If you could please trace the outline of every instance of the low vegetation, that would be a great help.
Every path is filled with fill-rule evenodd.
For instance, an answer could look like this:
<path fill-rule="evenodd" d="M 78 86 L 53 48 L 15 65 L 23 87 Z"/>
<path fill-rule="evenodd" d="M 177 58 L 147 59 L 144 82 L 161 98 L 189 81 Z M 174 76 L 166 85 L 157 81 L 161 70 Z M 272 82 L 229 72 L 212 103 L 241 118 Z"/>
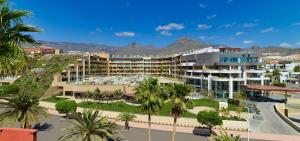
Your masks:
<path fill-rule="evenodd" d="M 130 105 L 124 102 L 103 103 L 86 101 L 85 102 L 77 103 L 78 107 L 86 108 L 99 109 L 108 111 L 125 112 L 129 112 L 139 114 L 147 114 L 140 110 L 140 106 L 138 106 Z M 218 101 L 205 99 L 199 99 L 195 100 L 191 100 L 190 103 L 193 103 L 193 106 L 204 106 L 218 109 L 219 105 Z M 171 110 L 173 105 L 169 103 L 164 103 L 161 109 L 156 113 L 157 115 L 166 116 L 171 116 Z M 53 96 L 45 99 L 43 99 L 43 101 L 55 103 L 57 103 L 61 101 L 67 100 L 69 98 L 57 97 Z M 198 116 L 194 114 L 187 111 L 183 112 L 182 117 L 196 118 Z M 242 120 L 244 119 L 239 119 L 236 117 L 221 117 L 225 120 Z M 229 110 L 236 111 L 238 108 L 238 106 L 230 104 L 229 105 Z"/>
<path fill-rule="evenodd" d="M 220 117 L 218 112 L 212 111 L 202 111 L 198 113 L 197 118 L 197 119 L 199 123 L 204 125 L 208 127 L 211 135 L 212 132 L 212 128 L 216 126 L 219 126 L 223 124 L 222 118 Z"/>
<path fill-rule="evenodd" d="M 61 114 L 66 114 L 66 119 L 68 119 L 68 114 L 71 113 L 75 113 L 77 108 L 77 105 L 75 101 L 73 100 L 63 100 L 65 101 L 60 101 L 56 103 L 55 107 L 57 111 Z"/>
<path fill-rule="evenodd" d="M 286 83 L 276 82 L 272 84 L 275 86 L 280 87 L 286 87 L 287 86 Z"/>

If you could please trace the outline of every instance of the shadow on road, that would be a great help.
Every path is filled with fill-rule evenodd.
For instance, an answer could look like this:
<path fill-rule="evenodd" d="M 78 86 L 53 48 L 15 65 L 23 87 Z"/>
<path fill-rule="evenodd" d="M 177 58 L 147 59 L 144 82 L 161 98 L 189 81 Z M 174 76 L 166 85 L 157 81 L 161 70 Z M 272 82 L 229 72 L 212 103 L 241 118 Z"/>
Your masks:
<path fill-rule="evenodd" d="M 51 124 L 45 123 L 41 125 L 39 122 L 38 124 L 34 125 L 34 127 L 33 128 L 38 130 L 39 131 L 46 131 L 52 129 L 53 127 Z"/>
<path fill-rule="evenodd" d="M 210 136 L 210 133 L 208 128 L 203 128 L 197 127 L 193 129 L 193 134 L 199 136 L 203 136 L 207 137 Z"/>

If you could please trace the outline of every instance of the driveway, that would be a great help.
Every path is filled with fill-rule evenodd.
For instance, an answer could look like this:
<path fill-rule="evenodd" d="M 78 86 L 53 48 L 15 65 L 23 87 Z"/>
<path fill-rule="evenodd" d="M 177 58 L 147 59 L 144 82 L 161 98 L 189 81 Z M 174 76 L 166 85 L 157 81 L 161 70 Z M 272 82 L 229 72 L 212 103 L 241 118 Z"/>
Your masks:
<path fill-rule="evenodd" d="M 277 134 L 290 135 L 300 135 L 300 134 L 283 120 L 278 116 L 273 107 L 275 103 L 271 102 L 260 102 L 256 104 L 261 111 L 260 115 L 264 118 L 261 120 L 257 120 L 251 119 L 250 122 L 250 131 L 256 132 L 269 133 Z"/>

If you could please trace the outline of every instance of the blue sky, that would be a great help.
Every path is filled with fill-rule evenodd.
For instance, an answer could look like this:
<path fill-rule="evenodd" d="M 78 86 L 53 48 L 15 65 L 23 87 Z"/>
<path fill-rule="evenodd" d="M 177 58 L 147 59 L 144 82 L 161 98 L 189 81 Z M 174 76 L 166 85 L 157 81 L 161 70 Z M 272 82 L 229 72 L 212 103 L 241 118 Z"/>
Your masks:
<path fill-rule="evenodd" d="M 12 0 L 14 9 L 24 9 L 32 11 L 34 15 L 26 19 L 27 23 L 40 27 L 45 31 L 34 35 L 38 40 L 81 42 L 115 45 L 124 45 L 135 42 L 145 45 L 152 44 L 159 46 L 163 46 L 172 42 L 181 37 L 189 37 L 201 41 L 209 43 L 225 44 L 234 47 L 248 47 L 254 45 L 264 46 L 275 45 L 286 47 L 300 47 L 300 0 L 195 0 Z"/>

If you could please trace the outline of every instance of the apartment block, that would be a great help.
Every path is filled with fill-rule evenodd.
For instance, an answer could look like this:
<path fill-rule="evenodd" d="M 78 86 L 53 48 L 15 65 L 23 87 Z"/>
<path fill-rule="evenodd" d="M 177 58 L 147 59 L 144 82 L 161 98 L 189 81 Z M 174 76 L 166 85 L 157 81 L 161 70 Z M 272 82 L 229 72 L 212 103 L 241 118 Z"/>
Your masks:
<path fill-rule="evenodd" d="M 216 49 L 211 47 L 176 55 L 158 57 L 140 56 L 121 56 L 104 53 L 85 53 L 82 58 L 77 60 L 75 64 L 71 64 L 62 71 L 61 76 L 62 81 L 69 83 L 72 83 L 82 81 L 91 77 L 100 76 L 119 76 L 142 75 L 160 76 L 181 78 L 187 83 L 195 86 L 198 90 L 205 91 L 213 91 L 217 97 L 227 98 L 226 97 L 232 98 L 234 93 L 240 90 L 242 85 L 250 84 L 263 85 L 269 84 L 269 78 L 265 77 L 265 71 L 263 67 L 264 64 L 259 53 L 250 50 L 244 50 L 240 48 L 220 48 Z"/>

